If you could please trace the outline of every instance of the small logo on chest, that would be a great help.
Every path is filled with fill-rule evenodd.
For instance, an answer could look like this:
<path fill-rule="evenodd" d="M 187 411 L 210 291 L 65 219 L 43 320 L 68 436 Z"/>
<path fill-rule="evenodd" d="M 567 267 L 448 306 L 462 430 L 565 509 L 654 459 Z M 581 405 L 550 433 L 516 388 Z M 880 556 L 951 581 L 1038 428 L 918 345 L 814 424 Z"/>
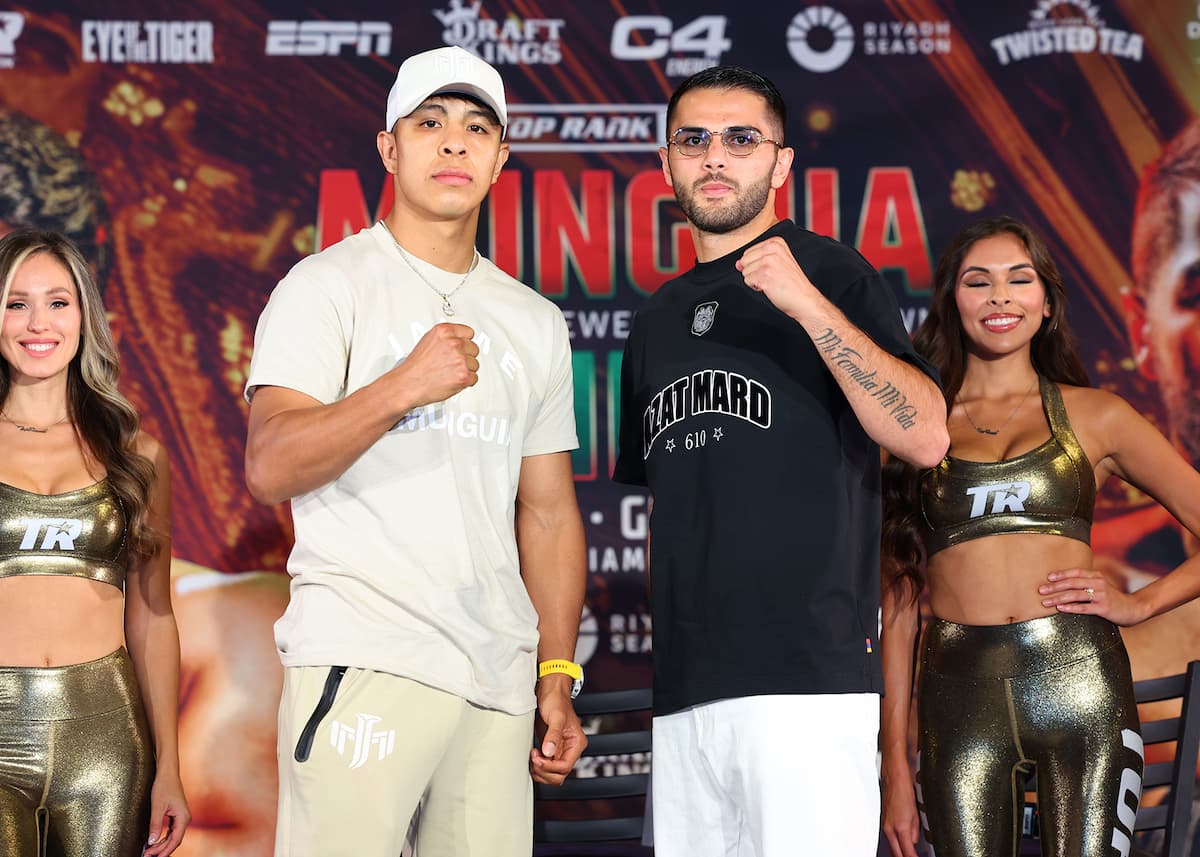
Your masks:
<path fill-rule="evenodd" d="M 971 518 L 978 518 L 987 512 L 988 498 L 992 498 L 990 514 L 999 514 L 1005 512 L 1025 512 L 1024 503 L 1028 500 L 1031 490 L 1031 483 L 1027 481 L 1016 481 L 971 487 L 966 490 L 966 494 L 972 498 Z"/>
<path fill-rule="evenodd" d="M 44 533 L 40 546 L 40 550 L 60 550 L 69 551 L 74 550 L 74 541 L 82 534 L 83 522 L 78 519 L 29 519 L 24 537 L 18 550 L 33 550 L 37 548 L 39 536 Z"/>
<path fill-rule="evenodd" d="M 712 326 L 715 320 L 715 314 L 719 304 L 715 301 L 701 304 L 696 307 L 691 327 L 691 333 L 695 335 L 700 336 L 707 332 Z"/>

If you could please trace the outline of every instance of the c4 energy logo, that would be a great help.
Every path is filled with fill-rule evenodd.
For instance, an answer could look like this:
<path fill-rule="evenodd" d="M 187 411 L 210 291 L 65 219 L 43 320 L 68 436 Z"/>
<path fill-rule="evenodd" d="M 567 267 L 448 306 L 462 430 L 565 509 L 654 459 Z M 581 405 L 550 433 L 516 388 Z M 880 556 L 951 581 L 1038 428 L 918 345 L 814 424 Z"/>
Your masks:
<path fill-rule="evenodd" d="M 382 21 L 340 21 L 309 20 L 305 21 L 269 21 L 265 50 L 267 56 L 338 56 L 345 48 L 353 47 L 358 56 L 386 56 L 391 53 L 392 27 L 390 23 Z"/>
<path fill-rule="evenodd" d="M 790 54 L 799 65 L 810 71 L 824 73 L 835 70 L 845 64 L 853 53 L 855 40 L 853 27 L 842 13 L 828 6 L 812 6 L 796 15 L 792 20 L 787 31 L 787 43 Z"/>
<path fill-rule="evenodd" d="M 760 382 L 727 370 L 705 369 L 677 379 L 653 396 L 643 415 L 643 456 L 648 457 L 656 439 L 665 431 L 691 416 L 707 413 L 715 413 L 737 417 L 763 429 L 770 428 L 772 410 L 770 390 Z"/>
<path fill-rule="evenodd" d="M 15 65 L 15 42 L 23 30 L 25 21 L 23 13 L 8 11 L 0 11 L 0 69 L 12 69 Z"/>
<path fill-rule="evenodd" d="M 444 44 L 462 47 L 494 65 L 513 65 L 558 64 L 562 58 L 561 34 L 565 23 L 564 19 L 536 18 L 519 19 L 515 14 L 507 16 L 502 20 L 481 17 L 482 0 L 476 0 L 468 5 L 464 0 L 450 0 L 450 9 L 432 11 L 445 28 L 442 35 Z"/>
<path fill-rule="evenodd" d="M 347 765 L 352 769 L 360 768 L 374 755 L 380 762 L 394 751 L 395 739 L 395 730 L 380 731 L 374 728 L 383 719 L 374 715 L 359 713 L 357 717 L 357 723 L 352 726 L 333 721 L 331 725 L 331 743 L 340 757 L 344 757 L 348 746 L 352 753 Z"/>
<path fill-rule="evenodd" d="M 610 41 L 610 52 L 615 59 L 626 61 L 656 61 L 665 59 L 665 74 L 670 77 L 685 77 L 718 64 L 723 53 L 730 50 L 732 42 L 725 36 L 728 20 L 725 15 L 702 15 L 677 27 L 670 17 L 659 15 L 635 15 L 619 18 L 614 24 Z"/>
<path fill-rule="evenodd" d="M 1067 53 L 1081 54 L 1096 53 L 1133 61 L 1141 61 L 1143 52 L 1143 37 L 1139 34 L 1108 27 L 1100 16 L 1096 5 L 1088 0 L 1041 0 L 1031 13 L 1027 29 L 994 38 L 990 43 L 1001 65 L 1047 55 Z"/>
<path fill-rule="evenodd" d="M 18 550 L 58 550 L 69 551 L 74 550 L 74 541 L 82 534 L 83 522 L 78 519 L 30 519 L 23 539 Z M 44 533 L 39 547 L 37 538 Z"/>

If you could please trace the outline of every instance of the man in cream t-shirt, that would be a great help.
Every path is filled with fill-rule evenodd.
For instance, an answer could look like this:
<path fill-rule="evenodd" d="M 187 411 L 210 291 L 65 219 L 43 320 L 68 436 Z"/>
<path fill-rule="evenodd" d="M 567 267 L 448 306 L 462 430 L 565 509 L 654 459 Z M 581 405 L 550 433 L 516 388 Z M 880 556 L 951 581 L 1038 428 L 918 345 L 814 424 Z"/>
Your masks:
<path fill-rule="evenodd" d="M 586 743 L 570 702 L 581 674 L 572 659 L 585 586 L 583 534 L 568 454 L 576 445 L 569 340 L 558 308 L 503 272 L 473 249 L 480 204 L 509 154 L 503 136 L 507 115 L 501 78 L 489 65 L 459 48 L 441 48 L 408 58 L 399 71 L 376 144 L 394 185 L 396 204 L 386 219 L 297 264 L 276 288 L 259 321 L 247 390 L 251 405 L 246 470 L 249 489 L 263 503 L 291 499 L 297 541 L 290 557 L 291 601 L 275 632 L 286 675 L 280 714 L 280 800 L 276 855 L 396 855 L 419 804 L 415 843 L 419 855 L 529 855 L 531 848 L 531 780 L 561 783 Z M 535 707 L 545 733 L 531 753 Z"/>

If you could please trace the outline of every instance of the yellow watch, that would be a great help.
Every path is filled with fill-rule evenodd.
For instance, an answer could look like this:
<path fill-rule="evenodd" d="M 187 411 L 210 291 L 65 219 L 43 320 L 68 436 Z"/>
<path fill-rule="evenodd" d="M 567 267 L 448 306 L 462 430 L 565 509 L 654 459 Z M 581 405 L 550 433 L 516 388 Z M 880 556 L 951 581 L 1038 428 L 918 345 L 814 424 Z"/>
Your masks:
<path fill-rule="evenodd" d="M 551 659 L 540 662 L 538 666 L 538 679 L 550 674 L 559 673 L 566 674 L 574 680 L 570 698 L 575 699 L 581 691 L 584 679 L 582 666 L 569 660 L 561 659 Z"/>

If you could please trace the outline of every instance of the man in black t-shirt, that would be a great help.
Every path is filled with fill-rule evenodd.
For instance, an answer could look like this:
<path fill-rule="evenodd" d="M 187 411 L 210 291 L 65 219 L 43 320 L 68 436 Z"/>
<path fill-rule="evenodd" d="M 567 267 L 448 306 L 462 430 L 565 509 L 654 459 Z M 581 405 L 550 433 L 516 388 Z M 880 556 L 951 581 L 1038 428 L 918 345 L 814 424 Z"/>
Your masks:
<path fill-rule="evenodd" d="M 855 250 L 776 218 L 774 202 L 795 156 L 782 142 L 787 118 L 781 96 L 769 80 L 743 69 L 718 66 L 681 83 L 667 107 L 671 136 L 660 154 L 665 175 L 686 215 L 699 259 L 695 267 L 662 287 L 637 314 L 627 343 L 622 367 L 620 449 L 614 479 L 650 487 L 654 502 L 651 525 L 655 690 L 653 802 L 658 857 L 769 857 L 798 854 L 874 855 L 878 836 L 879 801 L 875 763 L 881 681 L 878 656 L 880 496 L 879 447 L 922 468 L 935 465 L 947 450 L 946 411 L 935 373 L 911 347 L 893 293 Z"/>

